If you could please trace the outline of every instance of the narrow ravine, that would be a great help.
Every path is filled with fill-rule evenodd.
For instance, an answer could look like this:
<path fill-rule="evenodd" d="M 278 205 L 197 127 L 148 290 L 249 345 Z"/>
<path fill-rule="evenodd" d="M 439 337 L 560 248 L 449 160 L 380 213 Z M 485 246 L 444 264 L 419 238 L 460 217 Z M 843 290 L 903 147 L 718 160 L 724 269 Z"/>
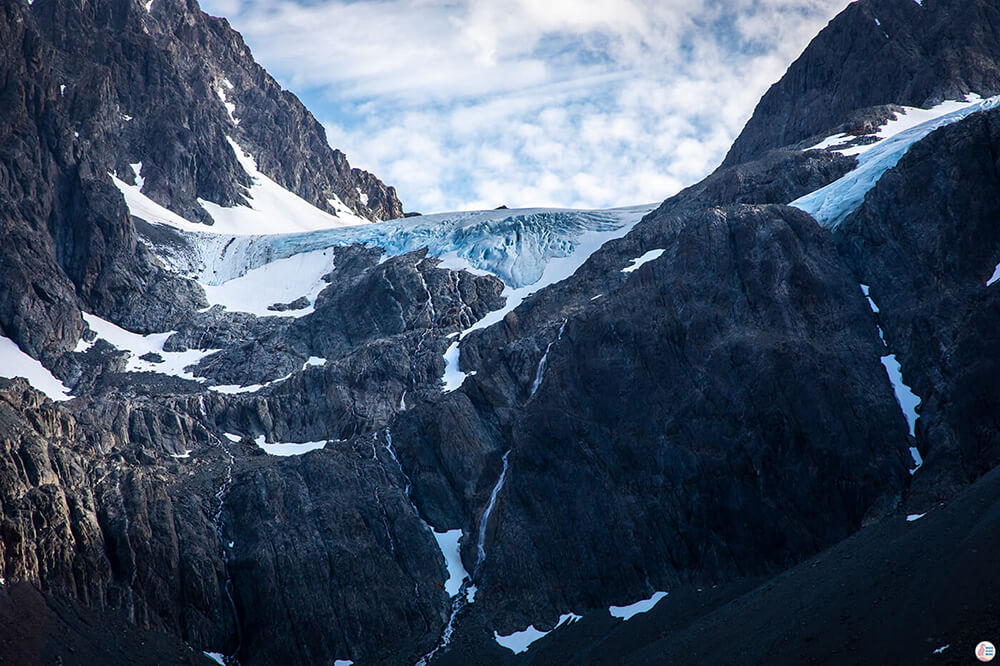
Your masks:
<path fill-rule="evenodd" d="M 502 455 L 502 470 L 499 478 L 492 491 L 490 499 L 480 521 L 477 545 L 477 560 L 473 572 L 474 579 L 478 579 L 481 568 L 486 558 L 485 543 L 489 521 L 496 504 L 498 496 L 504 485 L 508 469 L 508 461 L 511 451 L 509 450 Z"/>
<path fill-rule="evenodd" d="M 535 377 L 529 393 L 529 401 L 532 399 L 541 385 L 547 368 L 548 356 L 553 345 L 557 342 L 561 340 L 567 324 L 568 319 L 564 319 L 562 324 L 558 332 L 556 339 L 548 343 L 537 367 Z"/>
<path fill-rule="evenodd" d="M 223 451 L 228 458 L 226 473 L 224 479 L 215 495 L 217 506 L 213 519 L 219 546 L 219 550 L 223 565 L 224 583 L 224 590 L 229 603 L 237 636 L 237 645 L 230 655 L 223 657 L 227 666 L 239 666 L 238 655 L 242 647 L 243 638 L 241 622 L 233 594 L 233 583 L 229 567 L 229 550 L 233 544 L 225 542 L 223 517 L 226 497 L 232 485 L 235 459 L 228 445 L 225 441 L 210 433 L 213 439 Z"/>

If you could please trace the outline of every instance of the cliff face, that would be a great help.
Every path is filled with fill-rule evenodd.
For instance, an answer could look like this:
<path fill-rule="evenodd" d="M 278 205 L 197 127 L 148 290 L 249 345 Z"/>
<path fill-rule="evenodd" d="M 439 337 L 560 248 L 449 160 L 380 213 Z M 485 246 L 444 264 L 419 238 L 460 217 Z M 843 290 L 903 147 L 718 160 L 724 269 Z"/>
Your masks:
<path fill-rule="evenodd" d="M 247 179 L 225 137 L 231 137 L 255 155 L 261 172 L 321 209 L 337 213 L 329 200 L 337 198 L 357 215 L 371 220 L 402 217 L 402 209 L 393 189 L 366 172 L 351 168 L 344 154 L 329 147 L 322 127 L 292 93 L 283 90 L 253 59 L 242 39 L 223 19 L 209 17 L 191 0 L 159 0 L 148 5 L 132 0 L 114 0 L 77 4 L 52 0 L 31 5 L 31 16 L 59 84 L 66 86 L 58 98 L 86 151 L 101 164 L 107 165 L 129 183 L 135 182 L 130 164 L 142 164 L 143 191 L 158 202 L 192 220 L 211 223 L 198 198 L 226 206 L 243 201 Z"/>

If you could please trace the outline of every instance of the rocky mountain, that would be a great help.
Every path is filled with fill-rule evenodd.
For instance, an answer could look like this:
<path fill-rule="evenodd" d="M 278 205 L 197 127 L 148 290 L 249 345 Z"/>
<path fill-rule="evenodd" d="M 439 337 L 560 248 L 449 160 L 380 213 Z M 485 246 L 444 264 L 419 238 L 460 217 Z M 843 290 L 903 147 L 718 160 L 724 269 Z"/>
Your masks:
<path fill-rule="evenodd" d="M 960 663 L 996 624 L 991 550 L 1000 446 L 1000 392 L 996 391 L 1000 261 L 1000 101 L 996 95 L 998 7 L 981 0 L 859 0 L 831 22 L 762 101 L 720 169 L 660 205 L 603 211 L 499 210 L 404 218 L 392 189 L 349 167 L 308 112 L 259 68 L 226 22 L 176 0 L 2 0 L 0 140 L 0 377 L 0 460 L 0 663 L 489 664 L 538 663 Z"/>

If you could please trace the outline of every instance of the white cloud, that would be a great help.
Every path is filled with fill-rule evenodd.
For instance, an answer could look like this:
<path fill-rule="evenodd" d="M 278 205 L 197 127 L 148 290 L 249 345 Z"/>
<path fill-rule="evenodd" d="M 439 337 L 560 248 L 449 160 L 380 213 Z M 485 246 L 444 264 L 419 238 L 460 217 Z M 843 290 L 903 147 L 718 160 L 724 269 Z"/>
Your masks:
<path fill-rule="evenodd" d="M 224 14 L 245 37 L 259 61 L 287 87 L 299 92 L 327 128 L 331 143 L 346 152 L 353 165 L 365 168 L 397 187 L 406 208 L 426 212 L 460 208 L 541 205 L 599 207 L 661 200 L 715 168 L 762 94 L 828 19 L 847 4 L 847 0 L 622 0 L 323 0 L 306 4 L 252 0 L 204 0 L 205 11 Z"/>

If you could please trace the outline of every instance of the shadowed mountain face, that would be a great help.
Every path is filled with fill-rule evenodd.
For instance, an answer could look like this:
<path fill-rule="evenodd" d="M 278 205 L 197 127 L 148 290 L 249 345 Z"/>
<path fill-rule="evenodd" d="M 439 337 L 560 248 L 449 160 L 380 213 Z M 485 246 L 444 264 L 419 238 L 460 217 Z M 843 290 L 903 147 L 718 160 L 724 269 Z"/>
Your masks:
<path fill-rule="evenodd" d="M 720 170 L 658 206 L 604 211 L 484 211 L 369 223 L 401 212 L 391 188 L 349 167 L 305 109 L 259 68 L 229 26 L 180 1 L 0 1 L 0 118 L 0 370 L 23 378 L 0 382 L 0 663 L 205 663 L 204 650 L 244 664 L 355 662 L 359 664 L 656 663 L 726 663 L 734 633 L 748 662 L 783 663 L 774 646 L 827 663 L 881 663 L 890 652 L 865 626 L 905 626 L 915 662 L 942 645 L 973 640 L 956 622 L 970 613 L 941 585 L 920 591 L 926 579 L 956 580 L 955 590 L 991 590 L 992 572 L 974 546 L 992 510 L 1000 445 L 997 338 L 1000 261 L 1000 113 L 993 102 L 960 110 L 904 114 L 903 107 L 998 92 L 994 3 L 896 0 L 856 2 L 831 23 L 765 98 Z M 660 592 L 671 594 L 647 615 L 619 621 L 608 613 Z M 297 211 L 265 219 L 270 236 L 236 233 L 269 210 Z M 302 216 L 335 227 L 276 236 Z M 518 657 L 507 646 L 548 630 L 563 625 Z M 919 621 L 902 623 L 908 603 L 921 604 Z M 945 555 L 962 538 L 960 571 Z"/>
<path fill-rule="evenodd" d="M 822 31 L 782 77 L 761 99 L 752 117 L 728 153 L 724 165 L 735 165 L 761 156 L 768 150 L 794 144 L 823 133 L 852 132 L 864 127 L 880 105 L 931 106 L 946 99 L 958 99 L 971 92 L 987 97 L 1000 93 L 1000 5 L 988 0 L 862 0 L 852 3 Z"/>

